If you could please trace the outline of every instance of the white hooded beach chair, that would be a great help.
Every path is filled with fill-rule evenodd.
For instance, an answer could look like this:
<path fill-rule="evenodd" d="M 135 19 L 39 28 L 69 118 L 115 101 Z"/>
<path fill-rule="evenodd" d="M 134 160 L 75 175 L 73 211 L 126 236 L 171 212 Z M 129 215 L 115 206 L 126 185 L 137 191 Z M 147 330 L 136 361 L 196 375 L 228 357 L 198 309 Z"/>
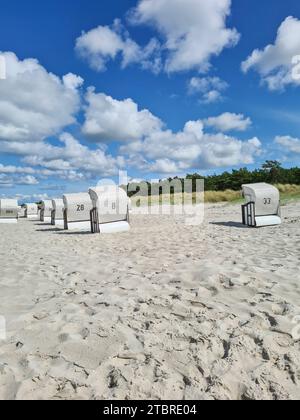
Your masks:
<path fill-rule="evenodd" d="M 242 207 L 243 224 L 252 227 L 259 227 L 279 225 L 281 224 L 280 199 L 280 194 L 278 188 L 266 183 L 258 183 L 256 184 L 247 184 L 242 186 L 244 195 L 246 202 Z"/>
<path fill-rule="evenodd" d="M 25 208 L 21 206 L 18 206 L 18 218 L 25 218 Z"/>
<path fill-rule="evenodd" d="M 51 222 L 51 224 L 54 226 L 60 227 L 64 227 L 64 203 L 63 199 L 53 199 L 52 202 Z"/>
<path fill-rule="evenodd" d="M 91 213 L 91 225 L 92 233 L 115 233 L 130 231 L 129 216 L 129 199 L 125 191 L 121 187 L 110 185 L 105 185 L 89 189 L 89 194 L 91 198 L 93 206 Z"/>
<path fill-rule="evenodd" d="M 42 201 L 40 213 L 40 221 L 46 223 L 51 223 L 52 204 L 52 200 L 44 200 L 46 201 Z"/>
<path fill-rule="evenodd" d="M 0 223 L 3 224 L 13 224 L 18 222 L 18 204 L 17 200 L 5 199 L 1 199 L 0 202 Z"/>
<path fill-rule="evenodd" d="M 87 231 L 91 232 L 91 228 L 90 213 L 92 209 L 92 202 L 89 193 L 80 193 L 78 194 L 67 194 L 63 196 L 64 208 L 64 229 L 69 230 Z"/>
<path fill-rule="evenodd" d="M 25 217 L 32 220 L 38 220 L 38 208 L 37 204 L 33 203 L 29 203 L 25 204 Z"/>

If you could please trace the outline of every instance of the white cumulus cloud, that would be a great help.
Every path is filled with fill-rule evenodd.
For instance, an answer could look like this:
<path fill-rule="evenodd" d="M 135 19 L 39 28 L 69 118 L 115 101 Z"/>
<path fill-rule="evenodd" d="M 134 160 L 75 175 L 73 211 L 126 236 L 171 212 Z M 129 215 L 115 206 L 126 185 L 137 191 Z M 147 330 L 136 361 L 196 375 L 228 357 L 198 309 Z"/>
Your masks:
<path fill-rule="evenodd" d="M 32 175 L 36 172 L 35 171 L 33 168 L 29 167 L 17 167 L 13 165 L 10 165 L 6 166 L 2 164 L 0 164 L 0 173 L 5 174 L 28 174 Z"/>
<path fill-rule="evenodd" d="M 218 77 L 192 77 L 188 84 L 188 94 L 193 95 L 200 94 L 200 101 L 204 103 L 213 103 L 221 101 L 223 98 L 223 92 L 228 88 L 228 84 L 224 81 Z"/>
<path fill-rule="evenodd" d="M 264 84 L 265 82 L 270 90 L 282 90 L 288 85 L 300 85 L 300 77 L 294 77 L 293 72 L 297 63 L 294 58 L 300 55 L 300 20 L 290 16 L 283 21 L 278 30 L 276 39 L 274 44 L 269 44 L 263 50 L 258 49 L 254 50 L 250 56 L 242 63 L 242 70 L 246 73 L 252 69 L 257 71 L 260 75 Z"/>
<path fill-rule="evenodd" d="M 289 136 L 277 136 L 275 139 L 275 143 L 276 143 L 281 146 L 282 146 L 285 151 L 291 153 L 300 154 L 300 139 Z"/>
<path fill-rule="evenodd" d="M 120 56 L 122 69 L 131 64 L 139 64 L 143 68 L 152 70 L 155 74 L 161 70 L 160 50 L 160 46 L 157 40 L 151 39 L 148 44 L 144 47 L 139 46 L 130 36 L 128 32 L 123 27 L 119 20 L 116 20 L 112 26 L 99 26 L 87 32 L 83 32 L 77 39 L 75 49 L 80 56 L 88 61 L 89 65 L 96 71 L 106 71 L 108 61 L 115 59 Z"/>
<path fill-rule="evenodd" d="M 153 171 L 154 168 L 166 173 L 171 173 L 182 172 L 194 168 L 201 170 L 208 169 L 254 163 L 255 159 L 261 152 L 261 142 L 256 137 L 245 141 L 220 133 L 214 134 L 205 133 L 203 121 L 198 121 L 188 121 L 182 131 L 176 132 L 169 130 L 163 130 L 152 133 L 142 141 L 137 141 L 121 146 L 121 152 L 130 156 L 130 162 L 136 162 L 137 166 L 144 170 Z"/>
<path fill-rule="evenodd" d="M 22 175 L 16 176 L 12 174 L 6 174 L 0 173 L 0 188 L 11 188 L 17 185 L 30 186 L 38 185 L 40 183 L 39 182 L 36 177 L 35 177 L 31 175 Z"/>
<path fill-rule="evenodd" d="M 140 0 L 136 7 L 128 11 L 128 22 L 132 25 L 149 25 L 156 31 L 156 35 L 151 39 L 146 46 L 142 46 L 132 39 L 128 32 L 117 18 L 111 26 L 99 26 L 81 34 L 77 39 L 75 49 L 80 56 L 87 60 L 90 66 L 97 71 L 105 71 L 109 61 L 120 58 L 122 69 L 131 64 L 138 64 L 144 69 L 149 69 L 155 73 L 159 73 L 162 69 L 168 73 L 188 70 L 205 71 L 209 70 L 211 58 L 218 55 L 227 47 L 234 47 L 239 40 L 239 35 L 236 29 L 227 27 L 227 19 L 231 12 L 231 0 Z"/>
<path fill-rule="evenodd" d="M 226 112 L 216 117 L 211 117 L 205 120 L 204 122 L 206 126 L 214 128 L 222 132 L 235 131 L 246 131 L 250 127 L 252 123 L 251 119 L 246 117 L 242 114 L 238 114 Z"/>
<path fill-rule="evenodd" d="M 10 141 L 29 142 L 40 141 L 49 136 L 57 134 L 62 128 L 75 122 L 74 116 L 79 109 L 80 99 L 78 91 L 78 87 L 83 83 L 82 79 L 70 73 L 62 79 L 49 72 L 34 59 L 19 60 L 15 54 L 10 52 L 0 54 L 5 58 L 6 66 L 6 79 L 0 81 L 0 141 Z"/>
<path fill-rule="evenodd" d="M 147 24 L 153 26 L 160 34 L 164 40 L 163 48 L 167 51 L 165 66 L 166 72 L 173 72 L 189 70 L 193 69 L 203 71 L 209 68 L 211 58 L 220 54 L 224 48 L 235 46 L 239 39 L 239 35 L 237 31 L 227 27 L 226 21 L 231 12 L 231 0 L 140 0 L 137 6 L 130 14 L 130 22 L 136 24 Z"/>
<path fill-rule="evenodd" d="M 63 133 L 59 138 L 61 142 L 61 146 L 54 146 L 48 145 L 47 149 L 41 148 L 37 154 L 31 153 L 23 158 L 23 162 L 34 167 L 39 167 L 48 170 L 44 175 L 55 175 L 60 178 L 72 180 L 82 179 L 94 175 L 108 176 L 117 175 L 118 169 L 125 165 L 124 159 L 120 156 L 114 157 L 106 153 L 103 148 L 91 149 L 82 144 L 69 133 Z"/>
<path fill-rule="evenodd" d="M 162 121 L 147 110 L 139 110 L 138 106 L 132 99 L 118 100 L 91 89 L 87 94 L 87 105 L 83 131 L 86 136 L 98 143 L 110 140 L 122 143 L 119 150 L 120 155 L 124 157 L 127 165 L 134 166 L 143 171 L 152 171 L 156 168 L 158 172 L 169 173 L 176 173 L 176 169 L 182 173 L 185 170 L 192 168 L 204 169 L 254 163 L 256 157 L 261 151 L 261 142 L 256 138 L 245 141 L 221 133 L 228 131 L 244 131 L 250 126 L 251 120 L 240 114 L 234 114 L 226 113 L 214 119 L 203 121 L 199 120 L 187 122 L 182 131 L 175 132 L 166 128 Z M 205 125 L 213 125 L 219 132 L 215 134 L 209 134 L 205 132 Z"/>
<path fill-rule="evenodd" d="M 154 131 L 161 129 L 162 123 L 159 118 L 155 117 L 149 110 L 139 110 L 137 104 L 131 99 L 127 99 L 119 101 L 102 93 L 97 93 L 91 88 L 86 95 L 87 106 L 85 112 L 85 121 L 83 125 L 83 133 L 90 139 L 96 142 L 114 141 L 127 141 L 140 139 Z"/>

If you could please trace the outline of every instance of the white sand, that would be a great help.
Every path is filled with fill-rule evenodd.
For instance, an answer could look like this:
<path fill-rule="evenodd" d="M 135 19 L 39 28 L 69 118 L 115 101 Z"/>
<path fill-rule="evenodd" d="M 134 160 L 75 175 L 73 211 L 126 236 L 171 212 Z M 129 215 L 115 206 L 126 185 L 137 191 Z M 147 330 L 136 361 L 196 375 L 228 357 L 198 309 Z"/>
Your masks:
<path fill-rule="evenodd" d="M 228 221 L 240 222 L 240 206 L 207 206 L 205 223 L 198 227 L 185 227 L 181 217 L 132 216 L 132 232 L 109 236 L 98 236 L 60 232 L 36 222 L 23 220 L 16 226 L 0 226 L 0 296 L 0 313 L 7 321 L 7 341 L 0 341 L 0 399 L 124 399 L 300 399 L 300 342 L 293 338 L 297 325 L 292 322 L 300 313 L 300 203 L 289 205 L 283 209 L 284 223 L 281 227 L 250 229 L 233 224 L 221 224 Z"/>

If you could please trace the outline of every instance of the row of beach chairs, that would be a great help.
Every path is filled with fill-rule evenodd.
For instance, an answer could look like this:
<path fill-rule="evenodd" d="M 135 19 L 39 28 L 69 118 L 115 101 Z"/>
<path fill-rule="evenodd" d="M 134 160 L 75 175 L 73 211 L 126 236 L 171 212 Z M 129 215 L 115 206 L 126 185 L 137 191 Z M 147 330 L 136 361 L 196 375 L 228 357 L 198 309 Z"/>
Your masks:
<path fill-rule="evenodd" d="M 19 218 L 26 218 L 32 220 L 37 220 L 66 230 L 87 231 L 94 233 L 103 233 L 124 232 L 130 230 L 129 218 L 130 200 L 124 190 L 120 187 L 104 185 L 106 186 L 91 188 L 88 193 L 68 194 L 64 195 L 62 199 L 44 200 L 40 207 L 34 203 L 27 203 L 23 207 L 19 207 L 16 200 L 0 200 L 0 221 L 3 223 L 17 223 Z"/>
<path fill-rule="evenodd" d="M 23 207 L 19 207 L 16 200 L 0 200 L 0 223 L 16 223 L 20 217 L 36 220 L 67 230 L 71 230 L 90 231 L 94 233 L 124 232 L 130 229 L 129 219 L 130 201 L 125 191 L 121 188 L 114 186 L 106 186 L 90 188 L 88 193 L 70 194 L 64 195 L 62 199 L 44 200 L 40 209 L 35 203 L 28 203 Z M 242 186 L 245 203 L 242 207 L 242 221 L 245 226 L 254 227 L 272 226 L 281 224 L 280 199 L 280 194 L 277 188 L 271 185 L 264 183 L 259 183 L 255 184 L 247 184 Z"/>

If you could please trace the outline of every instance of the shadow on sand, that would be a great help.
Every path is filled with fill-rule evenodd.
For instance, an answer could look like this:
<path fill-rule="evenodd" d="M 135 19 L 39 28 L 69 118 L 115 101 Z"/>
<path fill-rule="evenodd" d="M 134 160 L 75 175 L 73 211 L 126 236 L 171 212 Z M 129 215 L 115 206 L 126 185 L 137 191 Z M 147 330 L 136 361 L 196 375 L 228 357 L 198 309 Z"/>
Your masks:
<path fill-rule="evenodd" d="M 56 234 L 63 235 L 75 235 L 73 236 L 82 235 L 92 235 L 92 232 L 88 231 L 72 231 L 64 230 L 59 228 L 55 228 L 54 225 L 51 229 L 51 227 L 43 229 L 36 229 L 37 232 L 52 232 Z M 34 226 L 48 226 L 44 224 L 43 224 L 37 224 Z M 51 226 L 51 225 L 47 225 L 49 226 Z"/>
<path fill-rule="evenodd" d="M 95 235 L 91 233 L 93 232 L 87 231 L 88 232 L 74 231 L 56 230 L 56 232 L 55 233 L 59 235 L 68 235 L 72 236 L 85 235 L 93 235 L 93 236 Z"/>
<path fill-rule="evenodd" d="M 229 222 L 211 222 L 210 224 L 218 226 L 231 227 L 233 227 L 243 229 L 249 229 L 249 227 L 241 223 L 237 222 L 232 222 L 233 221 Z"/>
<path fill-rule="evenodd" d="M 56 233 L 61 231 L 60 229 L 56 228 L 52 227 L 54 228 L 40 229 L 35 230 L 38 232 L 52 232 Z"/>

